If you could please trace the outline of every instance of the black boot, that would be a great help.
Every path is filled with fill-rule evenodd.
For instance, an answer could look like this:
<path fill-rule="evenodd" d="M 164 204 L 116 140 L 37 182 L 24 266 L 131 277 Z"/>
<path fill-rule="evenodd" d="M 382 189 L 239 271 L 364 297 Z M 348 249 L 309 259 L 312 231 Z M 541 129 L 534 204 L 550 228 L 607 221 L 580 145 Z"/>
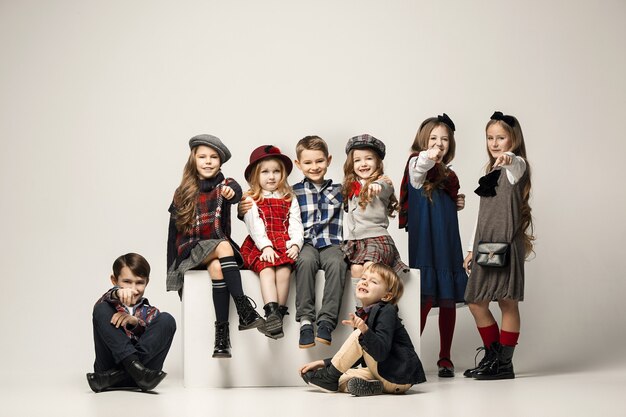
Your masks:
<path fill-rule="evenodd" d="M 475 367 L 466 370 L 463 375 L 466 377 L 473 377 L 475 373 L 482 369 L 484 367 L 492 362 L 496 357 L 495 351 L 488 347 L 483 346 L 476 349 L 477 351 L 475 359 L 479 355 L 481 351 L 484 351 L 484 355 L 480 362 Z"/>
<path fill-rule="evenodd" d="M 287 306 L 283 305 L 279 305 L 278 309 L 278 313 L 280 317 L 280 322 L 281 326 L 280 329 L 279 338 L 284 336 L 283 329 L 284 320 L 284 316 L 289 315 L 288 308 Z"/>
<path fill-rule="evenodd" d="M 133 360 L 124 360 L 123 364 L 126 371 L 142 391 L 148 391 L 152 390 L 164 379 L 167 374 L 163 371 L 153 370 L 145 367 L 137 358 Z"/>
<path fill-rule="evenodd" d="M 342 374 L 342 373 L 331 364 L 327 367 L 321 368 L 317 370 L 307 372 L 301 376 L 306 383 L 314 385 L 326 391 L 334 392 L 338 391 L 338 381 Z"/>
<path fill-rule="evenodd" d="M 512 359 L 515 347 L 502 345 L 498 342 L 494 342 L 491 347 L 495 352 L 496 358 L 481 369 L 474 373 L 473 377 L 478 380 L 488 380 L 511 379 L 515 378 L 514 370 L 513 368 Z"/>
<path fill-rule="evenodd" d="M 215 340 L 214 349 L 212 357 L 215 358 L 231 358 L 231 348 L 229 334 L 229 322 L 219 322 L 215 321 Z"/>
<path fill-rule="evenodd" d="M 265 324 L 263 328 L 263 332 L 266 336 L 271 338 L 276 339 L 283 337 L 284 335 L 282 328 L 282 316 L 279 311 L 279 304 L 275 302 L 269 302 L 263 307 L 265 312 Z"/>
<path fill-rule="evenodd" d="M 122 382 L 127 378 L 127 373 L 120 369 L 112 369 L 103 372 L 99 372 L 89 373 L 86 374 L 89 386 L 96 393 L 100 392 L 104 390 L 112 387 Z"/>
<path fill-rule="evenodd" d="M 238 330 L 246 330 L 256 328 L 263 325 L 264 321 L 262 317 L 256 312 L 256 302 L 254 308 L 250 302 L 255 302 L 248 297 L 244 295 L 240 296 L 235 296 L 233 297 L 238 315 L 239 315 L 239 323 Z"/>
<path fill-rule="evenodd" d="M 284 316 L 289 315 L 288 308 L 288 307 L 284 305 L 280 305 L 278 311 L 281 317 L 281 320 L 285 319 L 284 318 Z"/>

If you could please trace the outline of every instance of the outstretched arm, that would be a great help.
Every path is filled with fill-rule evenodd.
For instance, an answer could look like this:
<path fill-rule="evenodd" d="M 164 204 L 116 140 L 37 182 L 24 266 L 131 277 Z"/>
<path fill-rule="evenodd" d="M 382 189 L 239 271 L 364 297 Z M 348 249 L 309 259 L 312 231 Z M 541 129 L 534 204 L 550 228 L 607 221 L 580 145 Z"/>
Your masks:
<path fill-rule="evenodd" d="M 436 155 L 431 157 L 428 152 L 432 151 L 435 152 L 435 149 L 431 149 L 427 151 L 421 151 L 418 156 L 411 158 L 409 162 L 409 179 L 412 186 L 417 189 L 421 188 L 426 178 L 427 173 L 436 163 Z"/>
<path fill-rule="evenodd" d="M 526 162 L 522 157 L 518 156 L 511 152 L 505 152 L 497 158 L 493 166 L 493 168 L 501 167 L 506 170 L 507 178 L 511 184 L 515 184 L 521 179 L 524 174 L 526 170 Z"/>

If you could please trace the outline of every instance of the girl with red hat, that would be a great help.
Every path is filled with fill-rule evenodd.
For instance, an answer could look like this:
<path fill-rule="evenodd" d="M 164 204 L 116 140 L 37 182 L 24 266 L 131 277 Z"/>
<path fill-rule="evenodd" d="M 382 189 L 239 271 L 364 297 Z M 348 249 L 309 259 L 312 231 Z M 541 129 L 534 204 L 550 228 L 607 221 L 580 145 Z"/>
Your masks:
<path fill-rule="evenodd" d="M 289 289 L 291 272 L 304 241 L 304 233 L 299 206 L 286 179 L 292 170 L 292 159 L 281 153 L 280 148 L 270 145 L 264 145 L 255 149 L 250 156 L 250 162 L 244 174 L 250 186 L 246 199 L 253 201 L 253 207 L 243 215 L 249 233 L 241 247 L 241 252 L 244 259 L 244 267 L 259 274 L 266 319 L 263 329 L 267 337 L 277 339 L 284 336 L 282 325 L 284 316 L 288 314 L 286 305 Z"/>

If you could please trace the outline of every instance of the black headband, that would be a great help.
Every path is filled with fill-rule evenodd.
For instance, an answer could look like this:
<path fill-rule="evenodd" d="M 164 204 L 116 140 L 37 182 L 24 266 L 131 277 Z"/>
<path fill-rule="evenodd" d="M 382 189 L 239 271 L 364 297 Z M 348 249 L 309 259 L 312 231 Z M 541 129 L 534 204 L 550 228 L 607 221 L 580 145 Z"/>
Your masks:
<path fill-rule="evenodd" d="M 496 110 L 490 118 L 491 120 L 495 120 L 502 121 L 509 125 L 510 127 L 514 127 L 515 125 L 515 119 L 514 117 L 509 115 L 505 115 L 501 112 Z"/>
<path fill-rule="evenodd" d="M 454 123 L 446 113 L 443 113 L 443 115 L 438 115 L 437 118 L 439 122 L 443 123 L 449 127 L 452 131 L 453 133 L 455 130 L 455 125 Z"/>

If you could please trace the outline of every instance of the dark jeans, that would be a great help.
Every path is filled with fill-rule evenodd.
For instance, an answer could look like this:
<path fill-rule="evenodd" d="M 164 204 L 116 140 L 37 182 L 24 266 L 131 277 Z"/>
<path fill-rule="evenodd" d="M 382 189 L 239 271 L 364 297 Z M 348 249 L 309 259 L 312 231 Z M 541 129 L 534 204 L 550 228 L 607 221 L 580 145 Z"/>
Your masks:
<path fill-rule="evenodd" d="M 104 301 L 94 306 L 93 315 L 93 321 L 94 341 L 96 358 L 94 364 L 94 371 L 101 372 L 114 368 L 125 358 L 132 354 L 137 355 L 142 363 L 148 368 L 155 370 L 161 370 L 173 339 L 176 328 L 175 320 L 169 313 L 161 312 L 150 323 L 137 342 L 129 338 L 121 327 L 117 328 L 110 322 L 113 315 L 116 311 L 114 307 Z"/>

